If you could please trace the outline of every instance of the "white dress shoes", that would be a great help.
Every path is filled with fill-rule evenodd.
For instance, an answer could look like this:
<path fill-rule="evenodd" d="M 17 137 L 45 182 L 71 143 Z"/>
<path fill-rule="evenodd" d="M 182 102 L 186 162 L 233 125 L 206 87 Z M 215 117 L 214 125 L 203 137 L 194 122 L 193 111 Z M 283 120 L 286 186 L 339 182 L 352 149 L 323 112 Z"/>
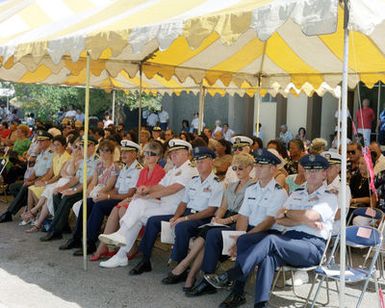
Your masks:
<path fill-rule="evenodd" d="M 110 268 L 123 267 L 128 265 L 128 260 L 126 256 L 122 258 L 123 257 L 118 256 L 118 254 L 115 254 L 114 256 L 107 260 L 99 263 L 99 266 L 105 268 Z"/>
<path fill-rule="evenodd" d="M 99 240 L 107 245 L 117 246 L 119 247 L 127 245 L 125 237 L 120 234 L 117 232 L 114 233 L 110 234 L 100 234 L 98 238 L 99 238 Z"/>

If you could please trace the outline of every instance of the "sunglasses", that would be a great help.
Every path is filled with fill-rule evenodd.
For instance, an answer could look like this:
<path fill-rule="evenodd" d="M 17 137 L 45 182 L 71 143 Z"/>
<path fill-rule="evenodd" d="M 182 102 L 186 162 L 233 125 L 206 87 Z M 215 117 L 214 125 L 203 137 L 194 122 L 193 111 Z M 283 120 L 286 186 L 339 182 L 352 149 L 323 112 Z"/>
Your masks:
<path fill-rule="evenodd" d="M 348 149 L 347 154 L 352 154 L 352 155 L 356 154 L 356 151 L 355 150 L 351 150 L 349 151 Z"/>
<path fill-rule="evenodd" d="M 107 148 L 102 148 L 104 149 L 100 149 L 100 152 L 106 153 L 107 152 L 111 152 L 111 150 Z"/>
<path fill-rule="evenodd" d="M 233 151 L 235 152 L 236 151 L 243 151 L 241 150 L 245 147 L 244 146 L 240 146 L 238 147 L 233 147 Z"/>
<path fill-rule="evenodd" d="M 144 151 L 144 155 L 147 156 L 152 156 L 150 157 L 158 156 L 158 153 L 157 153 L 150 151 Z"/>
<path fill-rule="evenodd" d="M 233 171 L 238 171 L 236 170 L 240 171 L 243 171 L 244 169 L 244 167 L 238 166 L 233 166 L 231 167 Z"/>

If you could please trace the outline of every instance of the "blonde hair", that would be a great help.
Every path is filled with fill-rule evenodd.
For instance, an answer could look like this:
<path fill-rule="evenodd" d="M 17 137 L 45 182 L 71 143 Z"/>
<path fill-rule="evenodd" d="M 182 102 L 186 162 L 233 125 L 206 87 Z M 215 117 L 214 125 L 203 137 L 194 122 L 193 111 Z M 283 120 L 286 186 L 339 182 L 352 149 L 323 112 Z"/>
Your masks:
<path fill-rule="evenodd" d="M 255 161 L 252 155 L 242 152 L 241 153 L 234 155 L 232 162 L 233 165 L 240 165 L 245 167 L 249 166 L 253 166 Z"/>
<path fill-rule="evenodd" d="M 327 151 L 326 150 L 328 143 L 325 139 L 321 138 L 316 138 L 312 140 L 312 143 L 309 149 L 309 152 L 312 154 L 319 154 L 325 151 Z"/>

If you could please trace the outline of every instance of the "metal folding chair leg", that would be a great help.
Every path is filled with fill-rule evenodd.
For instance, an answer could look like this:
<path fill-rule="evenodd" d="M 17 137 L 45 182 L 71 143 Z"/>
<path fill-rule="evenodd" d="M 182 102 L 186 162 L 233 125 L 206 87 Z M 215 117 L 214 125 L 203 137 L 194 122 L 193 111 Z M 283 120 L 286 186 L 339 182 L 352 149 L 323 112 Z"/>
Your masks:
<path fill-rule="evenodd" d="M 325 279 L 325 278 L 326 277 L 322 276 L 317 288 L 315 295 L 312 302 L 311 308 L 313 308 L 316 302 L 316 300 L 320 291 L 322 284 Z"/>
<path fill-rule="evenodd" d="M 308 294 L 307 298 L 299 297 L 306 300 L 304 307 L 307 307 L 309 303 L 311 295 L 313 291 L 318 275 L 317 274 L 314 278 L 311 288 Z M 330 300 L 330 293 L 329 282 L 330 281 L 326 280 L 326 290 L 327 294 L 326 303 L 316 302 L 317 303 L 323 306 L 327 306 L 329 304 Z M 319 285 L 318 289 L 317 287 L 317 292 L 315 296 L 318 296 L 319 289 L 323 286 L 321 285 Z M 293 291 L 294 293 L 294 290 Z"/>

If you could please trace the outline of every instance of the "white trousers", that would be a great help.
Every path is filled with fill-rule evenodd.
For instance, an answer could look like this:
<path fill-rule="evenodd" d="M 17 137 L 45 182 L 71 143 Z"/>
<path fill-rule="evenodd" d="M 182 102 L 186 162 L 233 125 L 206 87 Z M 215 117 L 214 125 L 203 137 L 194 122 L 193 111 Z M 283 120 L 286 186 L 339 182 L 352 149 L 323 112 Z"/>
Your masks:
<path fill-rule="evenodd" d="M 362 134 L 364 138 L 364 144 L 365 146 L 369 146 L 370 143 L 371 129 L 364 129 L 360 128 L 356 130 L 358 131 L 357 132 Z"/>
<path fill-rule="evenodd" d="M 120 228 L 118 231 L 118 233 L 125 237 L 127 245 L 120 248 L 118 252 L 118 257 L 124 257 L 130 250 L 134 244 L 140 231 L 142 227 L 146 225 L 148 218 L 153 216 L 164 215 L 171 215 L 175 213 L 175 207 L 169 206 L 161 205 L 160 201 L 155 199 L 146 199 L 136 198 L 130 202 L 129 206 L 120 221 Z"/>

